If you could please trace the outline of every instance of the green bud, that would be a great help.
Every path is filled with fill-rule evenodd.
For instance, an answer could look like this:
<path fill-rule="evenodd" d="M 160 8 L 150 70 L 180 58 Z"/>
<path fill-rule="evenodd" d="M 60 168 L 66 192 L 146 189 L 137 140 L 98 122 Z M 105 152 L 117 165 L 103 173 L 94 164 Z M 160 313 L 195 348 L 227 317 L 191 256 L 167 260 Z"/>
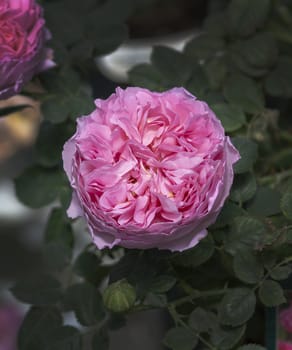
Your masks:
<path fill-rule="evenodd" d="M 130 309 L 134 305 L 136 298 L 136 292 L 133 286 L 129 284 L 126 280 L 121 280 L 112 284 L 107 287 L 103 294 L 103 301 L 105 305 L 110 311 L 115 312 L 124 312 Z"/>

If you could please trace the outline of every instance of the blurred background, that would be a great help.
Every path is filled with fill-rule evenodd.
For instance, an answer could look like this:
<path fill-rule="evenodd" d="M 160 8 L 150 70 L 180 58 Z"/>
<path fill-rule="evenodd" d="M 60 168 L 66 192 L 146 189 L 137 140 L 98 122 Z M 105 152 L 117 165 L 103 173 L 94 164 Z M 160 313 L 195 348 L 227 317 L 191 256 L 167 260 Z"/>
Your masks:
<path fill-rule="evenodd" d="M 27 167 L 32 163 L 36 155 L 38 144 L 35 145 L 42 119 L 41 107 L 39 102 L 23 95 L 19 95 L 4 101 L 0 101 L 0 109 L 13 106 L 28 105 L 28 107 L 0 118 L 0 303 L 17 303 L 9 292 L 9 288 L 16 279 L 30 274 L 42 268 L 42 245 L 43 235 L 48 215 L 54 203 L 37 210 L 28 208 L 19 202 L 16 196 L 13 180 Z M 97 56 L 95 61 L 96 67 L 91 71 L 90 80 L 92 85 L 94 98 L 106 98 L 113 92 L 116 86 L 126 86 L 128 77 L 127 72 L 137 64 L 150 62 L 151 49 L 155 45 L 165 45 L 182 51 L 186 42 L 192 38 L 201 34 L 203 30 L 202 26 L 207 13 L 217 12 L 226 7 L 228 0 L 133 0 L 133 10 L 126 22 L 128 29 L 128 37 L 118 48 L 109 54 Z M 152 311 L 144 314 L 142 319 L 139 314 L 129 318 L 127 327 L 113 333 L 111 340 L 111 350 L 119 349 L 121 344 L 127 344 L 127 350 L 145 349 L 158 350 L 164 348 L 160 343 L 168 321 L 163 313 Z M 83 237 L 76 237 L 78 246 L 82 247 L 89 242 L 89 236 L 83 235 Z M 39 89 L 39 84 L 27 86 L 27 91 L 34 91 Z M 18 304 L 20 312 L 25 311 L 25 306 Z M 69 322 L 74 323 L 69 314 Z"/>
<path fill-rule="evenodd" d="M 0 118 L 0 303 L 16 305 L 20 313 L 25 312 L 27 308 L 22 304 L 18 304 L 9 293 L 9 289 L 15 280 L 34 272 L 42 267 L 41 248 L 44 230 L 49 212 L 54 203 L 41 209 L 33 210 L 20 203 L 15 194 L 13 179 L 32 163 L 36 152 L 35 144 L 42 119 L 40 103 L 23 95 L 19 95 L 4 101 L 0 101 L 0 109 L 13 106 L 28 105 L 28 107 Z M 116 86 L 125 84 L 127 80 L 127 72 L 130 68 L 139 63 L 149 62 L 151 51 L 153 45 L 160 44 L 182 50 L 186 41 L 201 32 L 201 26 L 208 9 L 216 10 L 219 6 L 224 6 L 225 0 L 210 1 L 204 0 L 135 0 L 135 9 L 127 22 L 129 33 L 128 39 L 117 49 L 110 54 L 96 57 L 96 69 L 91 77 L 91 81 L 95 98 L 105 98 L 113 92 Z M 158 345 L 167 323 L 164 315 L 158 312 L 151 311 L 141 316 L 137 315 L 128 320 L 128 327 L 113 333 L 111 344 L 111 350 L 120 348 L 121 342 L 127 344 L 127 349 L 161 349 L 163 345 Z M 26 90 L 33 91 L 37 88 L 32 84 Z M 80 245 L 85 245 L 83 240 Z M 15 333 L 10 336 L 15 337 Z"/>

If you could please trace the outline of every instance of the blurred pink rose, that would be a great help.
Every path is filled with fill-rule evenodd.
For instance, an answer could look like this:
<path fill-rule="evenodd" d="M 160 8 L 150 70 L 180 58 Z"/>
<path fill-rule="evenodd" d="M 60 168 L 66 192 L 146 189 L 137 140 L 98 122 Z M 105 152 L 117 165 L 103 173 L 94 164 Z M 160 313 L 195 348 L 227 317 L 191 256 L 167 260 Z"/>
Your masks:
<path fill-rule="evenodd" d="M 289 304 L 291 305 L 287 308 L 282 310 L 279 314 L 279 322 L 280 324 L 287 332 L 292 333 L 292 304 Z"/>
<path fill-rule="evenodd" d="M 52 51 L 45 48 L 45 41 L 49 39 L 49 33 L 45 27 L 45 22 L 43 17 L 42 8 L 33 0 L 0 0 L 0 64 L 0 99 L 5 99 L 19 92 L 25 83 L 29 81 L 35 73 L 37 73 L 54 65 L 51 59 Z"/>
<path fill-rule="evenodd" d="M 287 341 L 285 341 L 279 340 L 278 343 L 277 349 L 280 350 L 292 350 L 292 343 L 291 343 Z"/>
<path fill-rule="evenodd" d="M 74 191 L 72 201 L 68 213 L 69 217 L 85 216 L 94 241 L 98 248 L 111 247 L 118 245 L 129 248 L 155 248 L 181 251 L 194 246 L 207 234 L 206 227 L 214 222 L 229 193 L 233 178 L 232 164 L 239 160 L 239 154 L 225 135 L 222 125 L 206 103 L 198 100 L 182 88 L 177 88 L 161 93 L 153 92 L 140 88 L 128 88 L 124 90 L 119 88 L 106 100 L 96 100 L 96 109 L 90 115 L 78 119 L 77 132 L 65 144 L 63 154 L 64 167 Z"/>
<path fill-rule="evenodd" d="M 17 336 L 18 330 L 22 321 L 22 316 L 18 309 L 15 305 L 6 304 L 2 305 L 0 303 L 0 350 L 17 350 Z"/>

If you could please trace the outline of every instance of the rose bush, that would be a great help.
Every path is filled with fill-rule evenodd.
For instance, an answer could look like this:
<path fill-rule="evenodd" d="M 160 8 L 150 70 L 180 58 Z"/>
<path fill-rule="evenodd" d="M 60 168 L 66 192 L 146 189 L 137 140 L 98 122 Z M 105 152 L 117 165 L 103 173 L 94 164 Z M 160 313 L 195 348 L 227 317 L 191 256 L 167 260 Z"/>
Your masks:
<path fill-rule="evenodd" d="M 206 103 L 198 100 L 182 88 L 175 88 L 165 92 L 159 93 L 139 88 L 128 88 L 124 90 L 119 88 L 106 100 L 96 100 L 96 110 L 89 115 L 78 119 L 77 133 L 65 144 L 63 153 L 64 167 L 74 191 L 72 202 L 68 211 L 69 217 L 85 216 L 95 244 L 100 249 L 117 245 L 129 248 L 155 248 L 182 251 L 196 245 L 207 233 L 206 228 L 214 222 L 228 195 L 233 181 L 233 165 L 239 158 L 239 154 L 225 135 L 221 123 Z"/>
<path fill-rule="evenodd" d="M 51 50 L 45 48 L 45 43 L 49 38 L 49 33 L 45 26 L 45 21 L 43 17 L 42 8 L 33 0 L 2 0 L 0 6 L 0 74 L 1 78 L 0 83 L 0 99 L 5 99 L 19 92 L 25 83 L 29 81 L 34 74 L 55 65 L 51 59 L 52 54 Z"/>

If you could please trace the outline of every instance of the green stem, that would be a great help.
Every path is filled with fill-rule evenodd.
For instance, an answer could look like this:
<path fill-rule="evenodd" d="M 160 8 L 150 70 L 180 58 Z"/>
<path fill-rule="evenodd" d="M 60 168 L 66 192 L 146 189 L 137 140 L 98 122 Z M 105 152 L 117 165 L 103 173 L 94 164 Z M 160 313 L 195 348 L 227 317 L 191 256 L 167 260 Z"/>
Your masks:
<path fill-rule="evenodd" d="M 169 303 L 169 305 L 176 307 L 183 304 L 188 302 L 192 302 L 195 299 L 204 298 L 225 294 L 227 289 L 225 287 L 224 289 L 209 291 L 203 292 L 196 290 L 193 291 L 193 293 L 189 295 L 178 299 L 174 301 Z"/>
<path fill-rule="evenodd" d="M 193 333 L 203 344 L 211 350 L 216 350 L 216 348 L 203 337 L 192 329 L 184 322 L 176 311 L 175 307 L 173 306 L 168 306 L 168 310 L 176 326 L 180 325 L 181 326 L 187 329 Z"/>
<path fill-rule="evenodd" d="M 258 183 L 261 185 L 273 184 L 277 185 L 278 184 L 285 179 L 291 176 L 292 176 L 292 169 L 289 169 L 275 174 L 262 177 L 258 179 Z"/>
<path fill-rule="evenodd" d="M 263 277 L 259 283 L 254 286 L 253 291 L 256 291 L 264 282 L 269 276 L 272 270 L 273 270 L 284 265 L 289 264 L 287 263 L 292 262 L 292 256 L 288 256 L 290 257 L 286 258 L 277 264 L 267 272 L 266 273 Z"/>

